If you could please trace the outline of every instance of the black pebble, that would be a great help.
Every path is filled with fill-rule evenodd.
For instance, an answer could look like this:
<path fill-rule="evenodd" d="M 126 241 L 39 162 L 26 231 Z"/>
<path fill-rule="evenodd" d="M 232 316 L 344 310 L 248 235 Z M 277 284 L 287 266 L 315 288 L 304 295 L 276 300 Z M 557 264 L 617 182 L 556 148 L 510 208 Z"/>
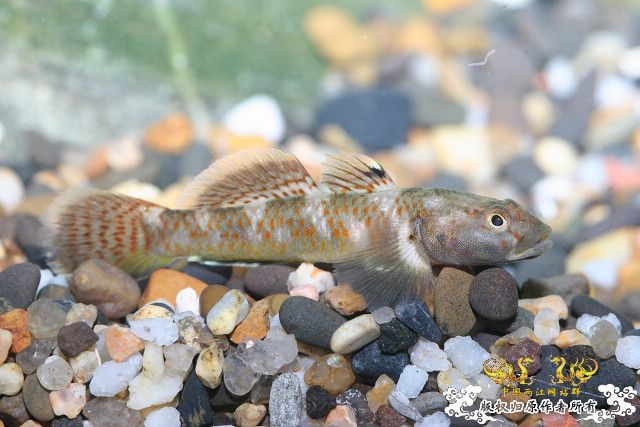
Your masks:
<path fill-rule="evenodd" d="M 347 320 L 324 304 L 302 296 L 291 296 L 283 302 L 279 311 L 279 316 L 282 326 L 287 333 L 294 335 L 297 340 L 323 348 L 330 348 L 331 338 L 336 329 Z"/>
<path fill-rule="evenodd" d="M 296 271 L 292 267 L 281 265 L 261 265 L 247 271 L 244 277 L 246 291 L 253 297 L 257 299 L 261 299 L 270 295 L 280 293 L 288 293 L 287 284 L 288 278 L 291 272 Z"/>
<path fill-rule="evenodd" d="M 38 218 L 29 214 L 17 214 L 18 219 L 16 223 L 15 234 L 14 238 L 19 247 L 23 250 L 29 261 L 43 268 L 47 267 L 47 260 L 46 249 L 43 245 L 42 232 L 42 224 Z"/>
<path fill-rule="evenodd" d="M 361 391 L 351 388 L 337 396 L 336 401 L 337 405 L 345 405 L 350 406 L 355 409 L 356 415 L 356 420 L 358 425 L 367 425 L 373 422 L 374 414 L 369 407 L 366 397 Z"/>
<path fill-rule="evenodd" d="M 226 415 L 222 414 L 214 414 L 211 423 L 206 425 L 217 426 L 226 426 L 233 425 L 233 423 L 230 417 Z"/>
<path fill-rule="evenodd" d="M 189 262 L 183 273 L 188 275 L 204 282 L 210 285 L 213 284 L 225 284 L 231 276 L 232 268 L 228 266 L 209 266 L 197 263 Z"/>
<path fill-rule="evenodd" d="M 30 263 L 22 263 L 11 266 L 0 272 L 0 297 L 5 299 L 15 308 L 21 308 L 25 309 L 33 302 L 40 280 L 40 269 L 37 265 Z"/>
<path fill-rule="evenodd" d="M 409 354 L 405 353 L 400 353 L 392 355 L 383 354 L 380 350 L 376 340 L 363 348 L 352 356 L 352 368 L 354 372 L 372 385 L 380 375 L 385 374 L 397 382 L 402 371 L 410 362 Z"/>
<path fill-rule="evenodd" d="M 334 397 L 330 393 L 320 386 L 316 385 L 309 388 L 306 393 L 306 411 L 309 418 L 316 420 L 324 418 L 332 409 L 336 407 L 336 402 Z"/>
<path fill-rule="evenodd" d="M 86 350 L 98 341 L 98 336 L 88 324 L 83 321 L 79 321 L 62 327 L 59 331 L 57 339 L 58 345 L 63 353 L 68 357 L 74 357 Z"/>
<path fill-rule="evenodd" d="M 378 345 L 382 353 L 387 354 L 395 354 L 399 352 L 405 351 L 415 344 L 419 336 L 408 328 L 397 319 L 392 319 L 391 321 L 380 325 L 381 334 L 378 341 Z"/>
<path fill-rule="evenodd" d="M 509 273 L 502 269 L 498 268 L 490 268 L 479 273 L 472 281 L 469 294 L 469 302 L 473 310 L 482 318 L 489 321 L 506 321 L 515 317 L 518 309 L 518 289 L 516 281 Z"/>
<path fill-rule="evenodd" d="M 186 427 L 197 427 L 205 425 L 209 425 L 213 422 L 214 416 L 210 403 L 207 389 L 197 376 L 194 368 L 188 376 L 183 388 L 182 395 L 177 407 L 180 414 L 181 424 Z"/>
<path fill-rule="evenodd" d="M 626 332 L 627 333 L 623 336 L 640 336 L 640 329 L 633 329 Z"/>
<path fill-rule="evenodd" d="M 60 418 L 56 418 L 52 421 L 51 426 L 52 427 L 82 427 L 83 425 L 83 420 L 82 418 L 78 416 L 78 417 L 71 419 L 64 417 Z"/>
<path fill-rule="evenodd" d="M 627 317 L 616 311 L 612 310 L 608 307 L 600 302 L 586 295 L 577 295 L 572 299 L 570 307 L 571 312 L 575 317 L 579 317 L 583 314 L 590 314 L 596 316 L 605 316 L 610 313 L 613 313 L 620 321 L 622 328 L 622 333 L 624 334 L 628 331 L 634 329 L 633 324 Z"/>
<path fill-rule="evenodd" d="M 432 317 L 426 304 L 423 302 L 414 301 L 409 303 L 399 305 L 395 307 L 394 311 L 399 321 L 416 333 L 432 342 L 439 343 L 442 338 L 442 333 L 436 322 Z"/>
<path fill-rule="evenodd" d="M 493 334 L 486 332 L 477 332 L 471 336 L 473 340 L 480 344 L 485 350 L 489 352 L 491 348 L 500 337 L 501 336 Z"/>

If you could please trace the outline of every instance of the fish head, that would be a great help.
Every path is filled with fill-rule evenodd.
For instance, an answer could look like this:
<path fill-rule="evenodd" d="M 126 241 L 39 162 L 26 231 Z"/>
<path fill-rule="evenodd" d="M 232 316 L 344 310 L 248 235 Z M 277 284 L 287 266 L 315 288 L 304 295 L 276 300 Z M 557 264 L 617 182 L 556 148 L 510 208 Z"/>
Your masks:
<path fill-rule="evenodd" d="M 422 225 L 421 237 L 426 251 L 430 259 L 436 263 L 448 265 L 484 265 L 505 263 L 534 258 L 547 252 L 553 246 L 550 238 L 551 228 L 511 199 L 498 200 L 467 193 L 451 193 L 450 197 L 437 204 L 437 209 L 431 209 L 431 218 Z"/>

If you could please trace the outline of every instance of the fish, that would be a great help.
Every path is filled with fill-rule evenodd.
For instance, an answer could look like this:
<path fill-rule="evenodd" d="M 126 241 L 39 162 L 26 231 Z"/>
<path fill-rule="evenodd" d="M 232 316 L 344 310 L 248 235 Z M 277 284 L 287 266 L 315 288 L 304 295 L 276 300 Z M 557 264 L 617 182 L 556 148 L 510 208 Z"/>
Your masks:
<path fill-rule="evenodd" d="M 82 262 L 91 258 L 103 259 L 135 277 L 143 277 L 180 259 L 194 259 L 224 263 L 331 263 L 338 281 L 348 283 L 365 297 L 370 309 L 394 305 L 415 299 L 423 299 L 433 290 L 437 273 L 442 266 L 470 267 L 508 263 L 532 258 L 545 253 L 552 247 L 551 228 L 511 199 L 499 200 L 470 193 L 431 188 L 399 188 L 378 162 L 363 154 L 345 152 L 329 156 L 323 166 L 321 178 L 317 184 L 294 155 L 273 148 L 242 151 L 217 160 L 188 184 L 177 209 L 166 208 L 150 202 L 108 191 L 85 189 L 62 194 L 50 206 L 44 216 L 47 244 L 50 248 L 50 266 L 60 274 L 72 273 Z"/>

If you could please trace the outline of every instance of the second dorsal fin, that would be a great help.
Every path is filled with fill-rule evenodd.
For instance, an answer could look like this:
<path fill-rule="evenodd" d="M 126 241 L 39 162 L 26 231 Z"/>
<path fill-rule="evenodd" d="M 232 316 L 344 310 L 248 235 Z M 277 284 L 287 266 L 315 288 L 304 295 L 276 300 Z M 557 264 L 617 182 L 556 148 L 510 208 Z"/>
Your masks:
<path fill-rule="evenodd" d="M 325 168 L 322 175 L 322 183 L 335 193 L 358 192 L 369 192 L 378 191 L 395 188 L 395 184 L 380 164 L 368 156 L 360 154 L 343 152 L 336 155 L 329 156 L 328 160 L 324 163 Z"/>
<path fill-rule="evenodd" d="M 179 202 L 181 208 L 196 208 L 209 207 L 216 208 L 242 206 L 254 203 L 260 203 L 266 200 L 302 196 L 317 188 L 316 184 L 296 157 L 291 154 L 275 149 L 248 149 L 225 157 L 215 162 L 195 178 L 187 187 Z"/>

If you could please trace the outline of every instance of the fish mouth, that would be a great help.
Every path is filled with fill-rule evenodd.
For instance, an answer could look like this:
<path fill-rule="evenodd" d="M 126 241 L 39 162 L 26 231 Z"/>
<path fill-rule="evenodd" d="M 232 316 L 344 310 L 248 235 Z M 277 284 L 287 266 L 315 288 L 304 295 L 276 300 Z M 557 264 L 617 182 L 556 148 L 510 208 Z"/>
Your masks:
<path fill-rule="evenodd" d="M 549 232 L 545 232 L 543 236 L 532 246 L 525 250 L 521 252 L 513 254 L 510 254 L 507 258 L 508 261 L 515 261 L 529 259 L 534 258 L 543 254 L 547 252 L 552 248 L 553 244 L 550 238 L 550 229 Z"/>

